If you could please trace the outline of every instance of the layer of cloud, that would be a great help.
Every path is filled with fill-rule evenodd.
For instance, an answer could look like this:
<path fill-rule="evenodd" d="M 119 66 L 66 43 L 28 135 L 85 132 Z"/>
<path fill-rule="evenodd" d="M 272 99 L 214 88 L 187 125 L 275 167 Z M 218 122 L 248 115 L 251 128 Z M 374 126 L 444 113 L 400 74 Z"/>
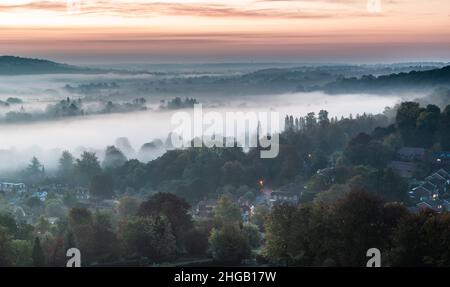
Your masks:
<path fill-rule="evenodd" d="M 102 1 L 104 0 L 90 1 L 72 0 L 72 2 L 60 1 L 37 0 L 14 3 L 4 2 L 0 5 L 0 13 L 17 13 L 33 11 L 44 11 L 53 12 L 58 14 L 70 12 L 82 15 L 92 14 L 127 17 L 143 17 L 163 15 L 176 16 L 225 17 L 235 17 L 250 18 L 254 17 L 265 18 L 293 18 L 306 19 L 339 17 L 358 16 L 369 16 L 363 9 L 336 9 L 336 4 L 343 4 L 355 3 L 356 0 L 324 1 L 315 2 L 314 6 L 305 8 L 294 5 L 280 5 L 279 3 L 271 4 L 269 2 L 287 2 L 285 1 L 266 0 L 246 1 L 230 1 L 192 2 L 186 1 L 182 2 L 170 1 Z M 68 10 L 69 7 L 79 7 L 79 10 Z M 300 3 L 310 1 L 295 1 Z M 335 6 L 327 7 L 332 4 Z"/>

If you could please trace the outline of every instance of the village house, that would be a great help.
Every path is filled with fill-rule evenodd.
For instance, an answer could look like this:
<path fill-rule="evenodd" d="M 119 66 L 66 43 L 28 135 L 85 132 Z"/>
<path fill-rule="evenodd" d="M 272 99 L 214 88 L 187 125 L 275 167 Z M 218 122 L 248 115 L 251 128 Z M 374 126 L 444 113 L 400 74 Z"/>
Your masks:
<path fill-rule="evenodd" d="M 214 215 L 214 211 L 217 205 L 217 201 L 212 199 L 208 199 L 206 200 L 202 200 L 199 202 L 198 203 L 194 211 L 194 215 L 197 217 L 201 217 L 212 218 Z"/>
<path fill-rule="evenodd" d="M 436 200 L 429 200 L 423 201 L 417 204 L 418 211 L 423 210 L 431 210 L 439 213 L 446 212 L 450 211 L 450 203 L 446 200 L 438 199 L 434 199 Z"/>
<path fill-rule="evenodd" d="M 118 212 L 118 208 L 120 203 L 120 201 L 112 199 L 106 199 L 101 201 L 98 207 L 103 208 L 110 209 L 115 212 Z"/>
<path fill-rule="evenodd" d="M 46 217 L 45 219 L 53 226 L 55 226 L 59 220 L 59 218 L 57 217 Z"/>
<path fill-rule="evenodd" d="M 255 202 L 255 206 L 260 205 L 265 205 L 271 208 L 275 205 L 283 203 L 295 205 L 299 203 L 302 196 L 305 187 L 298 184 L 293 183 L 281 187 L 281 188 L 274 190 L 267 188 L 262 188 L 259 193 L 256 197 Z"/>
<path fill-rule="evenodd" d="M 300 197 L 298 194 L 290 192 L 284 191 L 273 191 L 271 195 L 270 201 L 272 206 L 276 204 L 286 203 L 287 204 L 297 205 L 299 201 Z"/>
<path fill-rule="evenodd" d="M 390 168 L 399 175 L 404 178 L 412 178 L 414 173 L 416 169 L 416 164 L 412 162 L 395 161 L 391 161 L 388 165 L 389 169 Z"/>
<path fill-rule="evenodd" d="M 440 152 L 437 152 L 433 153 L 431 158 L 432 162 L 442 167 L 450 167 L 450 151 L 444 151 Z"/>
<path fill-rule="evenodd" d="M 258 194 L 255 199 L 255 205 L 268 205 L 269 203 L 270 198 L 273 191 L 274 190 L 264 187 L 262 188 L 261 188 Z"/>
<path fill-rule="evenodd" d="M 400 161 L 411 162 L 420 161 L 424 161 L 426 158 L 426 150 L 423 148 L 405 147 L 401 147 L 397 152 L 397 157 Z"/>
<path fill-rule="evenodd" d="M 416 169 L 416 164 L 417 162 L 426 160 L 426 150 L 422 148 L 406 147 L 402 147 L 397 151 L 395 160 L 391 161 L 387 166 L 393 170 L 402 177 L 407 178 L 412 178 L 414 173 Z"/>
<path fill-rule="evenodd" d="M 269 206 L 273 206 L 277 204 L 284 204 L 297 205 L 300 201 L 303 191 L 304 187 L 297 184 L 289 184 L 284 186 L 283 186 L 277 190 L 273 191 L 270 195 L 270 200 L 269 198 L 270 203 Z"/>
<path fill-rule="evenodd" d="M 16 183 L 4 182 L 0 182 L 0 192 L 16 192 L 21 193 L 25 192 L 26 188 L 26 185 L 23 183 Z"/>
<path fill-rule="evenodd" d="M 439 209 L 439 205 L 446 206 L 445 202 L 441 202 L 440 205 L 438 201 L 442 196 L 447 195 L 450 191 L 450 176 L 445 169 L 440 169 L 440 170 L 427 177 L 420 185 L 412 189 L 409 193 L 411 199 L 418 201 L 421 206 L 424 207 L 431 205 L 435 209 Z"/>
<path fill-rule="evenodd" d="M 449 179 L 448 174 L 443 176 L 437 172 L 426 178 L 426 180 L 430 185 L 434 185 L 436 188 L 438 193 L 446 193 L 447 189 L 447 184 Z"/>
<path fill-rule="evenodd" d="M 88 189 L 86 188 L 76 188 L 75 190 L 74 188 L 75 194 L 75 195 L 78 201 L 83 202 L 89 202 L 90 198 L 90 194 Z"/>
<path fill-rule="evenodd" d="M 413 188 L 409 193 L 411 199 L 420 201 L 429 200 L 433 198 L 433 196 L 435 193 L 429 189 L 428 189 L 423 186 L 420 186 Z"/>

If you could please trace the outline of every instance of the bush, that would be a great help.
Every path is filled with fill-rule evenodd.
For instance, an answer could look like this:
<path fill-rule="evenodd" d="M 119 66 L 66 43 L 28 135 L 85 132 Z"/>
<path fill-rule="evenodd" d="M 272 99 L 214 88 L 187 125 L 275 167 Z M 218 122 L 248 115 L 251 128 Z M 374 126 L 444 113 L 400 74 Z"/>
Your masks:
<path fill-rule="evenodd" d="M 213 229 L 209 238 L 210 246 L 213 257 L 217 262 L 234 264 L 239 263 L 244 259 L 248 258 L 251 252 L 249 243 L 245 233 L 243 231 L 239 226 L 234 224 L 232 225 L 225 225 L 219 229 Z"/>

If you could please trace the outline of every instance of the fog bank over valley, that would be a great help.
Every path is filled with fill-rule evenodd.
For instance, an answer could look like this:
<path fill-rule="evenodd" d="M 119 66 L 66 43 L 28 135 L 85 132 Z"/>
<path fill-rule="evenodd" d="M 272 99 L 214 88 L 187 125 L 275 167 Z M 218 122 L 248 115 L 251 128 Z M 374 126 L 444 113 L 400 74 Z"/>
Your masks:
<path fill-rule="evenodd" d="M 414 69 L 426 72 L 434 68 L 441 68 L 443 64 L 427 64 L 356 66 L 345 65 L 333 66 L 305 66 L 299 67 L 287 66 L 270 68 L 269 64 L 251 66 L 235 65 L 159 66 L 154 71 L 144 70 L 147 66 L 132 67 L 122 66 L 109 70 L 88 73 L 20 75 L 0 75 L 0 171 L 10 171 L 24 168 L 33 156 L 38 157 L 48 171 L 55 169 L 62 151 L 67 150 L 78 156 L 84 151 L 95 151 L 101 160 L 107 146 L 115 145 L 129 158 L 137 158 L 142 161 L 148 161 L 163 154 L 166 149 L 165 143 L 169 133 L 175 128 L 170 122 L 172 115 L 181 110 L 192 114 L 194 103 L 202 103 L 204 113 L 214 111 L 223 114 L 233 111 L 276 111 L 280 115 L 278 131 L 284 127 L 283 117 L 288 114 L 303 116 L 310 112 L 328 111 L 330 117 L 348 117 L 352 115 L 382 113 L 386 107 L 392 107 L 404 100 L 423 98 L 425 103 L 430 94 L 441 99 L 444 105 L 449 94 L 445 87 L 436 92 L 433 86 L 426 92 L 405 89 L 396 93 L 359 92 L 354 89 L 347 94 L 337 81 L 343 77 L 361 77 L 369 72 L 375 75 L 388 75 L 392 72 L 408 72 Z M 321 85 L 328 89 L 338 85 L 338 93 L 320 91 Z"/>
<path fill-rule="evenodd" d="M 173 114 L 180 110 L 146 110 L 120 114 L 106 114 L 67 118 L 57 120 L 26 123 L 4 124 L 0 125 L 0 147 L 1 151 L 0 156 L 0 170 L 15 167 L 20 168 L 27 164 L 32 155 L 39 157 L 47 168 L 55 168 L 62 150 L 68 150 L 77 155 L 86 150 L 92 150 L 97 152 L 100 158 L 106 146 L 114 145 L 118 137 L 126 137 L 134 150 L 139 151 L 143 145 L 157 139 L 165 140 L 170 132 L 175 128 L 170 121 Z M 388 106 L 392 106 L 400 101 L 399 97 L 388 97 L 369 95 L 353 95 L 331 96 L 318 92 L 312 93 L 299 93 L 264 96 L 258 96 L 258 102 L 252 102 L 245 98 L 229 102 L 219 100 L 203 107 L 204 114 L 211 111 L 220 112 L 224 117 L 226 112 L 239 111 L 245 112 L 270 111 L 279 112 L 281 125 L 283 123 L 282 118 L 287 114 L 294 114 L 303 116 L 312 111 L 317 113 L 322 109 L 326 109 L 332 117 L 337 117 L 368 113 L 380 113 Z M 155 156 L 161 155 L 161 149 L 155 148 Z M 192 115 L 192 108 L 182 109 Z"/>

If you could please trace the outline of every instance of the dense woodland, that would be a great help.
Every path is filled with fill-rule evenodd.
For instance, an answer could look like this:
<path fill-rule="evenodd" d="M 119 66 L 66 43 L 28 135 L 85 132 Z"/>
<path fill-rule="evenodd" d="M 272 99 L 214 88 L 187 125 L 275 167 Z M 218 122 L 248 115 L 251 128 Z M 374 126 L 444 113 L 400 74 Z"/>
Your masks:
<path fill-rule="evenodd" d="M 85 152 L 78 159 L 68 152 L 62 153 L 58 174 L 48 174 L 38 158 L 33 158 L 29 166 L 16 176 L 30 186 L 57 184 L 72 187 L 65 190 L 62 198 L 50 193 L 45 203 L 32 195 L 23 198 L 27 214 L 40 215 L 34 224 L 28 224 L 14 215 L 0 195 L 0 210 L 6 211 L 0 215 L 0 266 L 63 266 L 66 260 L 65 251 L 71 247 L 78 247 L 83 253 L 83 265 L 129 264 L 134 265 L 161 264 L 189 258 L 205 258 L 213 260 L 211 264 L 240 264 L 243 259 L 256 259 L 258 264 L 297 266 L 364 266 L 367 249 L 375 246 L 383 252 L 383 264 L 387 266 L 441 266 L 450 264 L 449 214 L 431 212 L 411 213 L 408 209 L 408 182 L 387 167 L 399 148 L 405 146 L 423 147 L 435 151 L 450 150 L 450 105 L 442 109 L 433 105 L 422 106 L 415 102 L 405 102 L 379 115 L 351 115 L 345 119 L 329 118 L 327 112 L 311 113 L 303 117 L 287 116 L 285 130 L 280 136 L 280 155 L 273 159 L 261 159 L 258 147 L 246 153 L 240 147 L 228 148 L 192 148 L 168 151 L 162 156 L 147 163 L 127 159 L 117 147 L 111 146 L 107 148 L 104 159 L 101 163 L 95 153 Z M 302 190 L 300 206 L 280 205 L 270 209 L 258 205 L 249 221 L 243 221 L 238 203 L 244 199 L 251 202 L 259 195 L 262 180 L 267 187 L 275 189 L 290 184 Z M 212 219 L 194 217 L 192 211 L 198 202 L 207 199 L 218 200 Z M 94 205 L 89 207 L 83 206 L 74 195 L 76 188 L 87 188 Z M 117 213 L 102 207 L 101 200 L 116 199 L 120 202 Z M 421 165 L 415 176 L 420 179 L 437 168 L 431 163 Z M 60 217 L 56 224 L 51 224 L 45 216 Z"/>
<path fill-rule="evenodd" d="M 48 104 L 44 110 L 40 111 L 27 111 L 21 104 L 24 102 L 19 98 L 9 98 L 5 103 L 0 101 L 0 105 L 8 107 L 13 106 L 20 106 L 20 108 L 6 112 L 3 116 L 0 116 L 0 124 L 23 123 L 29 123 L 39 121 L 48 121 L 72 117 L 102 114 L 123 113 L 147 110 L 146 101 L 144 98 L 136 98 L 129 102 L 114 102 L 110 101 L 94 102 L 86 102 L 79 98 L 76 99 L 68 97 L 53 104 Z"/>
<path fill-rule="evenodd" d="M 330 93 L 356 93 L 360 92 L 379 93 L 395 93 L 401 91 L 426 91 L 431 88 L 442 87 L 444 86 L 448 88 L 450 84 L 450 66 L 447 66 L 440 69 L 436 69 L 425 71 L 419 71 L 415 70 L 405 73 L 405 72 L 394 74 L 376 76 L 370 75 L 365 75 L 359 78 L 354 77 L 339 79 L 333 82 L 327 84 L 320 89 Z"/>

